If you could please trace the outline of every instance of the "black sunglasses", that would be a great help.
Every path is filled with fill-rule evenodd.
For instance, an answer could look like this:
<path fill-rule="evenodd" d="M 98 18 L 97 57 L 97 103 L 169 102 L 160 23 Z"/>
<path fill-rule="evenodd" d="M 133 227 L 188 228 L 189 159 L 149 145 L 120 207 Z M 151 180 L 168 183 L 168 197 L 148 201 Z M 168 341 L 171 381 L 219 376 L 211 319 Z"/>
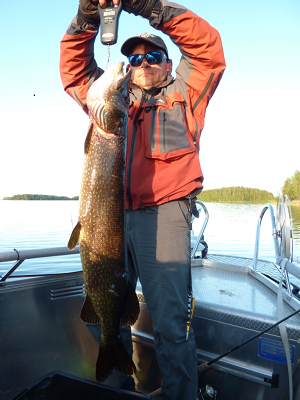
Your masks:
<path fill-rule="evenodd" d="M 158 64 L 162 62 L 164 58 L 168 58 L 167 57 L 164 52 L 157 51 L 153 51 L 145 54 L 136 54 L 129 56 L 129 62 L 131 67 L 136 67 L 141 65 L 144 58 L 146 58 L 147 61 L 149 65 Z"/>

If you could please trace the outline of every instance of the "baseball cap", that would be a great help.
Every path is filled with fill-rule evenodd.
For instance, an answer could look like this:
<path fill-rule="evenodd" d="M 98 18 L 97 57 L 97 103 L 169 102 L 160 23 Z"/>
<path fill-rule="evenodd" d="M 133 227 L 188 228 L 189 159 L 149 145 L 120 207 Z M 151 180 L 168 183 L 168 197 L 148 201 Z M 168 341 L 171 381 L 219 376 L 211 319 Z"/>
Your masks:
<path fill-rule="evenodd" d="M 131 54 L 131 50 L 140 43 L 147 42 L 156 46 L 164 50 L 168 58 L 169 58 L 167 48 L 163 40 L 159 36 L 147 33 L 143 33 L 138 36 L 135 36 L 128 39 L 124 42 L 121 48 L 121 53 L 127 57 Z"/>

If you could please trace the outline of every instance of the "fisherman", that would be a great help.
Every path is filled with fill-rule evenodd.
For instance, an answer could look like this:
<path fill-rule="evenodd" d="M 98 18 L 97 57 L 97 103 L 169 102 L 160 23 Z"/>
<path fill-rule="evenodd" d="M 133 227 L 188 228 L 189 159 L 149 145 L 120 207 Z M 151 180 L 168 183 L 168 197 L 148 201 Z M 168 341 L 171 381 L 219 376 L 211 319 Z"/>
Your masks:
<path fill-rule="evenodd" d="M 144 296 L 152 319 L 157 359 L 162 378 L 162 392 L 165 400 L 195 400 L 197 396 L 197 367 L 196 346 L 192 327 L 186 334 L 190 316 L 191 288 L 189 223 L 195 198 L 202 190 L 203 176 L 199 160 L 199 140 L 203 129 L 206 108 L 219 83 L 225 68 L 225 62 L 219 33 L 204 20 L 181 5 L 165 0 L 123 0 L 123 10 L 148 20 L 152 27 L 169 36 L 177 46 L 182 56 L 176 71 L 176 79 L 172 75 L 172 63 L 166 45 L 159 35 L 146 33 L 130 38 L 123 43 L 121 51 L 127 58 L 131 69 L 130 100 L 127 135 L 127 147 L 125 185 L 126 217 L 126 237 L 128 249 L 128 270 L 131 281 L 135 286 L 138 277 L 141 283 Z M 73 20 L 61 42 L 60 72 L 64 88 L 88 114 L 86 97 L 89 87 L 104 71 L 97 66 L 94 56 L 94 44 L 100 25 L 98 6 L 106 7 L 106 0 L 80 0 L 78 14 Z M 119 386 L 129 388 L 128 383 L 134 381 L 123 377 Z M 127 347 L 132 352 L 131 338 L 127 331 Z M 91 326 L 95 337 L 100 334 Z M 113 0 L 117 6 L 120 0 Z"/>

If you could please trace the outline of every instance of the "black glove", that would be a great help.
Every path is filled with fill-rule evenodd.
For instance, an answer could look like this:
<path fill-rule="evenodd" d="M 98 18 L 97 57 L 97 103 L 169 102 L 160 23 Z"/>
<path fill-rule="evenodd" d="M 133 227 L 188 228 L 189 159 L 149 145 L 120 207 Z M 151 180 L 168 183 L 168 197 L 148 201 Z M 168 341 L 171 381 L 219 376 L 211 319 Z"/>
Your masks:
<path fill-rule="evenodd" d="M 78 13 L 78 17 L 77 22 L 79 26 L 87 25 L 91 26 L 91 29 L 95 29 L 96 30 L 99 28 L 100 24 L 100 18 L 98 10 L 98 6 L 99 2 L 98 0 L 80 0 L 79 3 Z"/>
<path fill-rule="evenodd" d="M 145 18 L 151 17 L 150 16 L 157 0 L 123 0 L 122 3 L 122 7 L 125 11 L 129 13 L 133 13 L 135 15 L 139 15 Z"/>

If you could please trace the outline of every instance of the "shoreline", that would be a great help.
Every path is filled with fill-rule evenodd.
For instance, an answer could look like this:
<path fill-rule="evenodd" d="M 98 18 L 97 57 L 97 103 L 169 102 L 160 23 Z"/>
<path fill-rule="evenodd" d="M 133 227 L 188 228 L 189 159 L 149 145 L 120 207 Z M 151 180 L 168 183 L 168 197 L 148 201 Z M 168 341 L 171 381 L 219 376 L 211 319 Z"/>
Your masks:
<path fill-rule="evenodd" d="M 271 204 L 275 205 L 277 204 L 277 200 L 265 201 L 262 200 L 258 201 L 238 201 L 220 200 L 213 200 L 207 201 L 209 200 L 201 200 L 201 198 L 196 198 L 199 200 L 204 203 L 221 203 L 240 204 Z M 295 200 L 291 201 L 290 199 L 290 204 L 293 205 L 300 205 L 300 200 Z"/>
<path fill-rule="evenodd" d="M 220 200 L 212 200 L 208 201 L 200 200 L 202 199 L 198 197 L 196 198 L 204 203 L 222 203 L 243 204 L 277 204 L 277 200 L 265 201 L 262 200 L 258 201 L 240 201 Z M 7 201 L 77 201 L 80 199 L 78 198 L 61 198 L 57 197 L 59 198 L 32 199 L 20 199 L 4 198 L 0 199 L 0 200 Z M 293 205 L 300 205 L 300 200 L 290 200 L 290 204 Z"/>

